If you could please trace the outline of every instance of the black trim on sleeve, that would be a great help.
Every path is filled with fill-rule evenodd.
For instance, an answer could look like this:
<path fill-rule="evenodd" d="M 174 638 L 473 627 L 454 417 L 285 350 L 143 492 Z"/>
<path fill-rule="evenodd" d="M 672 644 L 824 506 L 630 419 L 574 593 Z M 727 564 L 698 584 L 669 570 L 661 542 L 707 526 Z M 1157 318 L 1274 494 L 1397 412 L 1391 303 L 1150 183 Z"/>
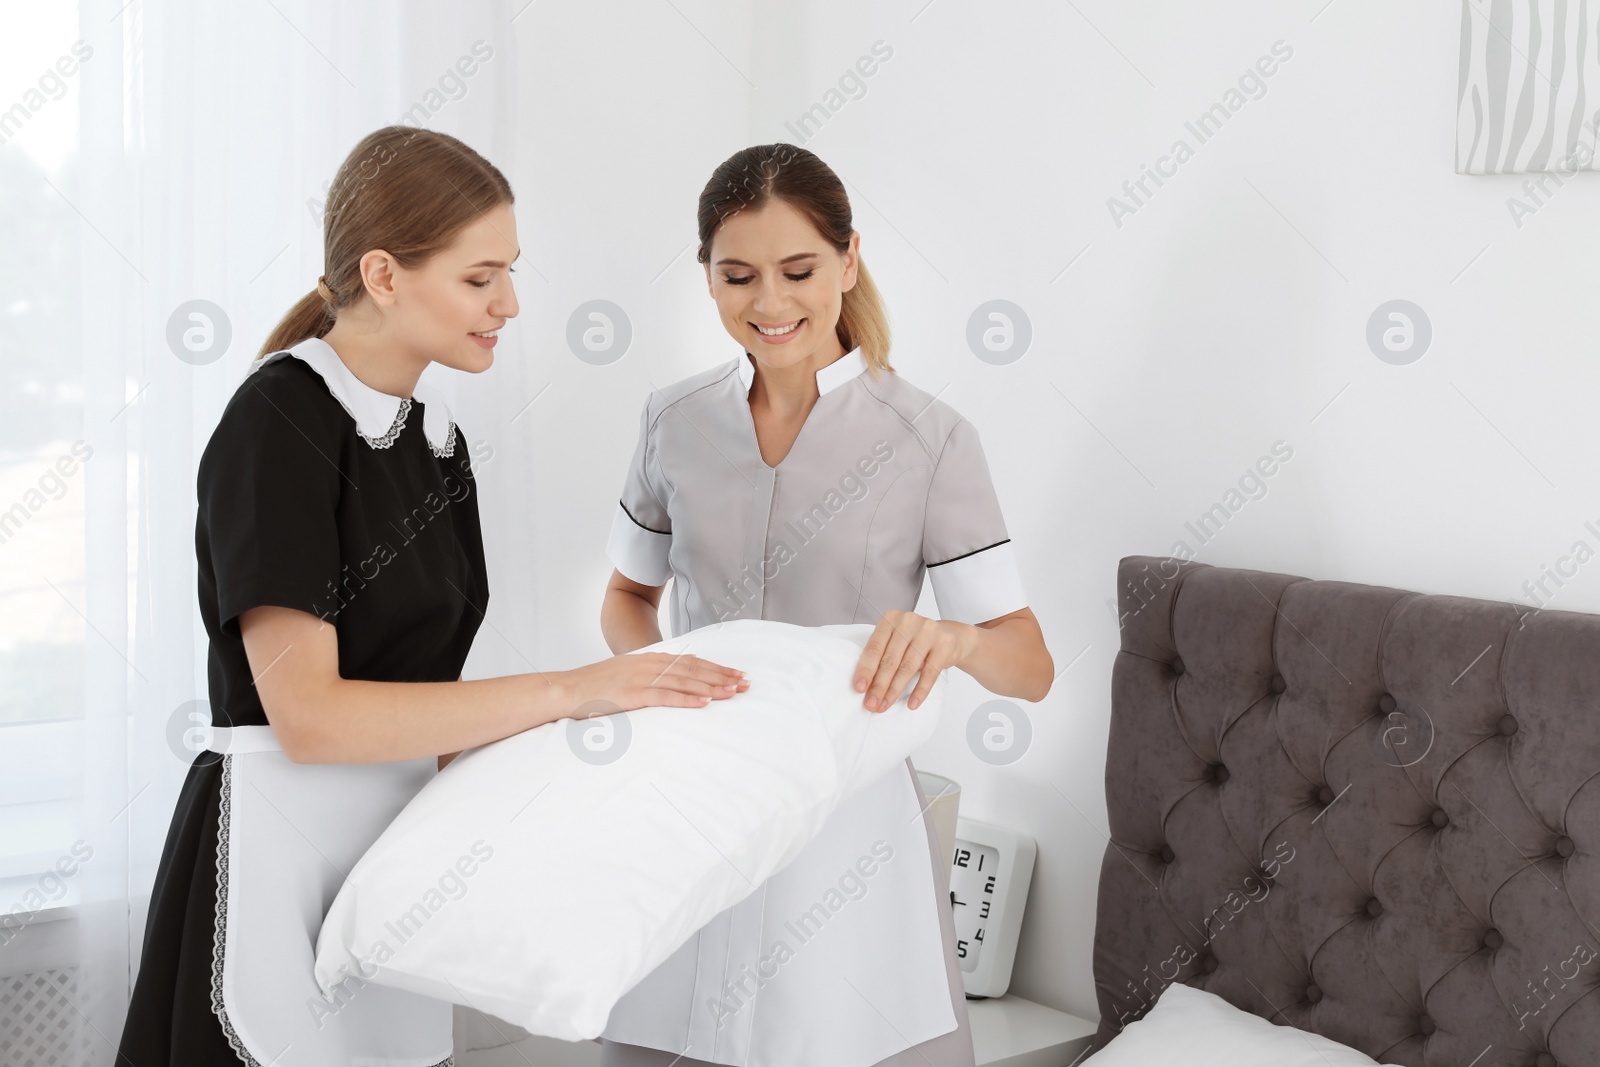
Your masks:
<path fill-rule="evenodd" d="M 984 547 L 937 563 L 929 563 L 925 565 L 929 569 L 972 556 L 992 548 L 1008 543 L 1011 540 L 1008 538 Z"/>
<path fill-rule="evenodd" d="M 645 525 L 638 520 L 627 508 L 625 503 L 619 500 L 619 505 L 621 506 L 628 518 L 641 528 L 649 532 L 670 536 L 671 530 L 656 530 Z"/>

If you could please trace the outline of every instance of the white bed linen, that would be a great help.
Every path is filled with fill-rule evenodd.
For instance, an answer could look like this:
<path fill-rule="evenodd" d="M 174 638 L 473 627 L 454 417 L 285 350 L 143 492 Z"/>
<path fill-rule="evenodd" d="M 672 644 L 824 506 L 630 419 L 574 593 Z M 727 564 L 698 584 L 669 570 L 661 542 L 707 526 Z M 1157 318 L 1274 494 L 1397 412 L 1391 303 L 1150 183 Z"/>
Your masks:
<path fill-rule="evenodd" d="M 1386 1067 L 1362 1053 L 1318 1034 L 1275 1023 L 1238 1008 L 1219 996 L 1175 981 L 1163 990 L 1148 1014 L 1128 1026 L 1087 1062 L 1096 1067 L 1154 1067 L 1171 1064 L 1187 1067 Z"/>

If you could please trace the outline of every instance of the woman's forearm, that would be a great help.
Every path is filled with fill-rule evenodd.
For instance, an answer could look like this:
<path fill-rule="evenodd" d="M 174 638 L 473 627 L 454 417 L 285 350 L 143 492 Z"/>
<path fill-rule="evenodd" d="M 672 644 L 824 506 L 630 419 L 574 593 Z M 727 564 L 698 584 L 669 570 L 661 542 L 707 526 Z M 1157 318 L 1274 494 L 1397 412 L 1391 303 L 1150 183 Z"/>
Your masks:
<path fill-rule="evenodd" d="M 992 693 L 1034 701 L 1042 700 L 1053 684 L 1053 660 L 1046 647 L 1036 619 L 1030 613 L 1010 616 L 986 625 L 967 626 L 969 643 L 967 653 L 957 665 Z"/>
<path fill-rule="evenodd" d="M 239 625 L 256 690 L 268 719 L 290 760 L 303 763 L 367 763 L 400 761 L 451 753 L 503 738 L 571 714 L 590 695 L 585 689 L 594 684 L 592 669 L 538 672 L 465 682 L 399 682 L 346 679 L 340 673 L 336 628 L 310 614 L 281 606 L 258 606 L 241 613 Z"/>
<path fill-rule="evenodd" d="M 581 700 L 571 672 L 543 672 L 463 682 L 376 682 L 338 678 L 321 690 L 298 697 L 307 702 L 291 731 L 278 731 L 290 758 L 299 763 L 360 763 L 400 761 L 455 752 L 498 740 L 571 714 Z"/>
<path fill-rule="evenodd" d="M 437 759 L 437 769 L 441 771 L 458 755 L 460 754 L 460 750 L 440 754 Z M 464 680 L 464 673 L 458 676 L 458 681 Z"/>
<path fill-rule="evenodd" d="M 659 624 L 658 606 L 638 594 L 611 586 L 607 590 L 602 603 L 601 622 L 602 633 L 613 655 L 622 655 L 659 642 L 663 639 Z"/>

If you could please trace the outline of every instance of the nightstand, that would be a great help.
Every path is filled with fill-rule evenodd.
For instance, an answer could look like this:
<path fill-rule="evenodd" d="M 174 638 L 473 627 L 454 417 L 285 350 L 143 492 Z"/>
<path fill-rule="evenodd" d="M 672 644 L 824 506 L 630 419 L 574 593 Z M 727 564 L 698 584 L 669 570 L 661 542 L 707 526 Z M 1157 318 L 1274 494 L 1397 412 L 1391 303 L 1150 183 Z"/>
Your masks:
<path fill-rule="evenodd" d="M 966 1001 L 978 1067 L 1067 1067 L 1080 1061 L 1091 1044 L 1097 1029 L 1096 1023 L 1008 994 L 1002 997 Z"/>

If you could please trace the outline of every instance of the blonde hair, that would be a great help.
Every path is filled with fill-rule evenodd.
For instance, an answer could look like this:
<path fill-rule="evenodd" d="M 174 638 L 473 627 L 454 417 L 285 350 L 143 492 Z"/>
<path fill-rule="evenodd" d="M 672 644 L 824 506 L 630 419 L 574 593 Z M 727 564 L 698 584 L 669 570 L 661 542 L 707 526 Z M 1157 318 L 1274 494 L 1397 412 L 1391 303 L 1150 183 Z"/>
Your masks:
<path fill-rule="evenodd" d="M 742 149 L 718 166 L 700 195 L 698 207 L 699 263 L 709 263 L 711 240 L 721 223 L 743 208 L 758 210 L 773 197 L 793 206 L 811 221 L 822 237 L 841 253 L 847 251 L 853 230 L 851 207 L 844 186 L 836 174 L 811 151 L 781 142 Z M 846 351 L 859 347 L 868 365 L 880 370 L 895 372 L 889 362 L 890 330 L 880 295 L 863 261 L 858 256 L 856 285 L 842 294 L 841 314 L 834 330 Z"/>
<path fill-rule="evenodd" d="M 324 270 L 316 288 L 300 299 L 271 332 L 258 355 L 279 351 L 308 338 L 324 336 L 336 321 L 338 310 L 365 296 L 359 261 L 369 251 L 382 248 L 411 270 L 449 245 L 459 231 L 487 211 L 514 200 L 511 188 L 501 172 L 465 143 L 444 133 L 398 125 L 381 128 L 363 138 L 343 161 L 330 186 L 324 214 Z"/>

